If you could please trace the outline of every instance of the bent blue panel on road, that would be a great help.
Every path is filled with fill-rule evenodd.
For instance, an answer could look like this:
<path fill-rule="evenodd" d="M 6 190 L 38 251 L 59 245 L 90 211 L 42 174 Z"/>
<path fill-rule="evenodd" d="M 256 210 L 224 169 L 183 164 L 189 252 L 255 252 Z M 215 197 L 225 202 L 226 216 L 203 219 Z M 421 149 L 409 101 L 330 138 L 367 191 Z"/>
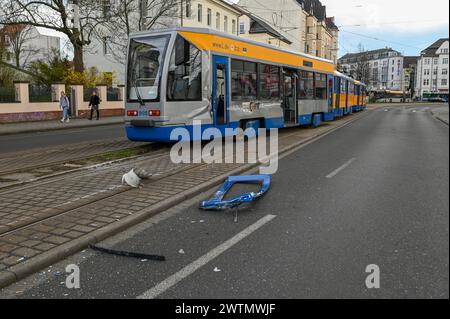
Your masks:
<path fill-rule="evenodd" d="M 228 177 L 226 181 L 210 200 L 204 201 L 201 203 L 200 208 L 206 210 L 224 210 L 237 207 L 242 204 L 246 203 L 251 202 L 262 196 L 266 193 L 270 186 L 270 175 L 250 175 L 248 176 L 232 176 Z M 233 198 L 229 200 L 223 200 L 224 196 L 231 188 L 235 183 L 261 183 L 261 190 L 257 193 L 252 192 L 250 193 L 246 193 L 240 196 Z"/>

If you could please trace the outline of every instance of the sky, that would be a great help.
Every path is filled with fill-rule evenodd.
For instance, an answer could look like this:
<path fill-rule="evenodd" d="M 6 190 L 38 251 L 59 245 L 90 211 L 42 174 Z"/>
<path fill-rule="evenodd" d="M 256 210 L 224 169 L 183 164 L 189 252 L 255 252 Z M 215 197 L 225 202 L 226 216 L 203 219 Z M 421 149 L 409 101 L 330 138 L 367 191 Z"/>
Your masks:
<path fill-rule="evenodd" d="M 360 44 L 367 50 L 390 47 L 406 55 L 419 55 L 421 51 L 440 38 L 448 37 L 449 31 L 449 0 L 428 0 L 424 1 L 414 0 L 321 0 L 322 4 L 327 6 L 327 16 L 336 16 L 336 23 L 340 29 L 339 39 L 340 47 L 339 56 L 357 51 Z M 230 0 L 237 3 L 237 0 Z"/>

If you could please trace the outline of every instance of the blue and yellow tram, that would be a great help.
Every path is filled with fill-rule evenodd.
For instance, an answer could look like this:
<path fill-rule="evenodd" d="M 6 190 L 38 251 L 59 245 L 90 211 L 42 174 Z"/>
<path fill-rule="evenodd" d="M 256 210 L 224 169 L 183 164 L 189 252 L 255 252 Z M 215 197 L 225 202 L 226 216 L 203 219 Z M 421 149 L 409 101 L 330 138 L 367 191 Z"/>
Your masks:
<path fill-rule="evenodd" d="M 213 127 L 219 129 L 223 135 L 230 134 L 228 128 L 280 128 L 305 125 L 317 125 L 365 108 L 365 85 L 335 71 L 335 66 L 332 61 L 281 49 L 268 45 L 208 29 L 190 28 L 175 28 L 137 33 L 130 35 L 127 70 L 125 122 L 128 139 L 135 141 L 170 141 L 173 129 L 184 128 L 192 133 L 194 124 L 200 121 L 202 130 Z"/>

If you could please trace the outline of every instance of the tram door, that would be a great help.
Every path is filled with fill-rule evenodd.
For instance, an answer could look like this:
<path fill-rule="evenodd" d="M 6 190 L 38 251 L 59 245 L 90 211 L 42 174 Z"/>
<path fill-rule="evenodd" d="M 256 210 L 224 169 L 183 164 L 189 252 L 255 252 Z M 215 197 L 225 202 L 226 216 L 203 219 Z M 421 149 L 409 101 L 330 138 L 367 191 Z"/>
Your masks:
<path fill-rule="evenodd" d="M 296 120 L 297 114 L 297 76 L 295 72 L 289 72 L 288 70 L 284 70 L 283 93 L 283 97 L 284 97 L 283 101 L 284 117 L 285 124 L 294 124 L 298 121 Z"/>
<path fill-rule="evenodd" d="M 213 69 L 213 92 L 212 97 L 213 109 L 214 125 L 220 125 L 228 123 L 229 93 L 229 84 L 228 57 L 214 56 Z"/>

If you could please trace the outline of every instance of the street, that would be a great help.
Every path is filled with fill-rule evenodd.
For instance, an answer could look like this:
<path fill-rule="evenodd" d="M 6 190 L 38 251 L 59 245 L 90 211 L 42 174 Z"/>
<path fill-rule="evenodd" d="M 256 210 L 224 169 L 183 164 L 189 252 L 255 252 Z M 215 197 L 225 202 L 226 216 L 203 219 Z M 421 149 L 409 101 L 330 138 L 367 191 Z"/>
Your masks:
<path fill-rule="evenodd" d="M 87 249 L 0 291 L 0 297 L 39 298 L 215 298 L 223 299 L 270 298 L 449 298 L 449 264 L 449 127 L 433 117 L 428 106 L 379 107 L 334 132 L 281 157 L 278 173 L 272 176 L 271 186 L 267 194 L 252 206 L 239 208 L 237 224 L 231 212 L 205 212 L 198 209 L 199 202 L 212 194 L 216 188 L 190 199 L 153 217 L 138 225 L 102 242 L 98 246 L 165 256 L 167 260 L 162 262 L 106 255 Z M 81 289 L 67 289 L 65 283 L 65 268 L 69 263 L 80 266 Z M 380 289 L 367 289 L 365 282 L 367 275 L 366 266 L 376 264 L 380 270 Z M 236 194 L 249 188 L 240 185 L 232 190 Z M 106 127 L 102 134 L 111 134 Z"/>

